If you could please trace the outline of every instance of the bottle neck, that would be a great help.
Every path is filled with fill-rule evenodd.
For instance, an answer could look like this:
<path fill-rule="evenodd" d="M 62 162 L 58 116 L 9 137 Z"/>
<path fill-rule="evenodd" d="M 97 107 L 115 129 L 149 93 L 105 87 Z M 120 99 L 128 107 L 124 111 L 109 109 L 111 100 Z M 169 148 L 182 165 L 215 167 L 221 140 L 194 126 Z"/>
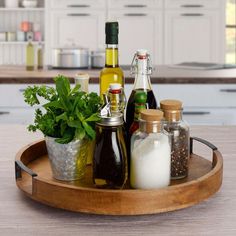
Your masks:
<path fill-rule="evenodd" d="M 118 45 L 116 44 L 107 44 L 106 51 L 106 57 L 105 66 L 108 67 L 117 67 L 119 66 L 118 57 Z"/>
<path fill-rule="evenodd" d="M 151 87 L 150 75 L 149 66 L 149 62 L 148 58 L 139 58 L 136 60 L 136 64 L 134 70 L 135 77 L 134 86 L 134 90 L 137 89 L 149 90 L 153 89 Z"/>

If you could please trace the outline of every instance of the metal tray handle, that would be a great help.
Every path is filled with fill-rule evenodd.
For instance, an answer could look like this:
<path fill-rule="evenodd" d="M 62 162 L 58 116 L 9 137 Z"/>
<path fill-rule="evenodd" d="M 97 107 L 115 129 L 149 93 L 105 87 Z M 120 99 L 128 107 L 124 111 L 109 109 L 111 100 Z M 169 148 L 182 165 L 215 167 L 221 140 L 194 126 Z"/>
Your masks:
<path fill-rule="evenodd" d="M 37 176 L 37 174 L 35 173 L 21 162 L 22 161 L 17 160 L 16 162 L 15 160 L 15 176 L 16 180 L 21 179 L 22 177 L 22 171 L 26 172 L 28 174 L 33 178 Z"/>
<path fill-rule="evenodd" d="M 207 146 L 213 150 L 214 151 L 218 150 L 216 149 L 218 148 L 211 143 L 203 139 L 196 137 L 190 137 L 190 152 L 192 155 L 193 151 L 193 142 L 194 140 L 199 142 Z"/>

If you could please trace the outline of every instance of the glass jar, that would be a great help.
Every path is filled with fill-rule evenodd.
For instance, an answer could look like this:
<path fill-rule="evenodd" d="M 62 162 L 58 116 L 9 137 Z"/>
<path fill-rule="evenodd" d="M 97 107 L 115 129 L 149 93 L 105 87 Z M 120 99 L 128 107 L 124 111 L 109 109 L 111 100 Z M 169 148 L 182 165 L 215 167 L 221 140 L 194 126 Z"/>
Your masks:
<path fill-rule="evenodd" d="M 182 102 L 177 100 L 164 100 L 160 102 L 160 106 L 164 114 L 165 122 L 164 129 L 170 134 L 172 142 L 171 151 L 171 179 L 181 179 L 187 177 L 188 173 L 188 165 L 190 153 L 190 147 L 189 149 L 190 142 L 189 127 L 187 123 L 182 119 Z"/>
<path fill-rule="evenodd" d="M 149 189 L 167 187 L 170 183 L 171 152 L 170 140 L 167 133 L 163 129 L 163 125 L 162 120 L 163 116 L 163 112 L 158 110 L 150 109 L 141 111 L 141 118 L 139 121 L 139 130 L 135 132 L 132 136 L 131 141 L 131 160 L 130 179 L 130 183 L 132 188 L 144 189 Z"/>
<path fill-rule="evenodd" d="M 119 189 L 123 188 L 127 180 L 128 174 L 127 158 L 127 154 L 125 142 L 125 135 L 123 115 L 120 113 L 112 113 L 111 116 L 102 116 L 100 121 L 96 124 L 96 139 L 94 152 L 93 163 L 93 181 L 96 187 L 102 188 L 106 188 Z"/>

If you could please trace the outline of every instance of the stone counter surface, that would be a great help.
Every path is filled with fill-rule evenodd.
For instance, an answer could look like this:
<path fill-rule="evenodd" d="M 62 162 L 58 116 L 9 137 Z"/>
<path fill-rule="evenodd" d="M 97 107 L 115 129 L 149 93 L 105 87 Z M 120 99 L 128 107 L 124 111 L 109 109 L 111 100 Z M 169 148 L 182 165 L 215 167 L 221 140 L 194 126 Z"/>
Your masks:
<path fill-rule="evenodd" d="M 207 70 L 196 70 L 188 69 L 172 68 L 168 66 L 158 66 L 154 68 L 151 78 L 153 84 L 236 84 L 236 69 L 229 69 Z M 0 66 L 0 84 L 8 84 L 49 83 L 53 83 L 53 78 L 59 74 L 69 77 L 72 82 L 77 73 L 88 73 L 90 76 L 90 82 L 95 84 L 99 82 L 98 77 L 99 79 L 100 69 L 87 69 L 70 70 L 66 69 L 62 70 L 57 70 L 47 69 L 31 71 L 26 71 L 25 67 L 19 66 Z M 125 82 L 129 84 L 133 84 L 133 77 L 128 70 L 124 70 L 125 78 Z"/>

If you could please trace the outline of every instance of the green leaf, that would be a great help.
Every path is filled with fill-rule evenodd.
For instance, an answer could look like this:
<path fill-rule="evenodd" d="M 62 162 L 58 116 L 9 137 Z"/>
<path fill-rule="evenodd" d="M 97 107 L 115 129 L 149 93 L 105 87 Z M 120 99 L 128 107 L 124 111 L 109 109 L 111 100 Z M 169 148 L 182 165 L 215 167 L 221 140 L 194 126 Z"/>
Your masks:
<path fill-rule="evenodd" d="M 61 75 L 58 76 L 54 79 L 56 84 L 56 89 L 58 93 L 59 96 L 63 96 L 67 97 L 70 92 L 70 84 L 69 79 Z"/>
<path fill-rule="evenodd" d="M 73 94 L 79 91 L 81 86 L 80 84 L 76 84 L 74 88 L 71 90 L 70 94 Z"/>
<path fill-rule="evenodd" d="M 61 136 L 63 136 L 65 132 L 67 127 L 67 123 L 65 122 L 61 122 L 60 127 L 60 132 Z"/>
<path fill-rule="evenodd" d="M 92 127 L 86 122 L 84 122 L 86 121 L 82 122 L 82 124 L 87 134 L 90 138 L 91 139 L 93 139 L 91 140 L 95 139 L 96 133 Z"/>
<path fill-rule="evenodd" d="M 82 112 L 79 111 L 79 109 L 76 109 L 76 114 L 80 121 L 83 122 L 85 119 L 82 113 Z"/>
<path fill-rule="evenodd" d="M 72 106 L 72 105 L 69 100 L 69 96 L 68 98 L 70 91 L 70 84 L 69 79 L 63 76 L 59 76 L 55 78 L 56 85 L 56 89 L 60 99 L 60 102 L 64 110 L 69 111 L 67 110 L 71 110 Z"/>
<path fill-rule="evenodd" d="M 57 122 L 61 120 L 66 121 L 68 120 L 67 113 L 65 112 L 60 115 L 56 117 L 56 120 Z"/>
<path fill-rule="evenodd" d="M 75 120 L 71 121 L 66 122 L 69 124 L 67 125 L 74 128 L 81 127 L 81 122 L 78 120 L 75 121 Z"/>
<path fill-rule="evenodd" d="M 45 109 L 49 107 L 52 108 L 64 109 L 63 108 L 63 107 L 59 101 L 52 101 L 50 102 L 43 105 L 43 106 Z"/>
<path fill-rule="evenodd" d="M 87 122 L 94 122 L 102 120 L 101 119 L 96 112 L 95 114 L 93 114 L 89 117 L 86 119 L 84 120 Z"/>
<path fill-rule="evenodd" d="M 77 128 L 75 134 L 75 138 L 78 139 L 83 139 L 85 137 L 86 133 L 82 126 L 78 127 Z"/>
<path fill-rule="evenodd" d="M 70 128 L 69 128 L 64 132 L 64 136 L 63 134 L 62 138 L 57 138 L 55 141 L 59 143 L 64 144 L 68 143 L 72 141 L 74 137 L 74 132 L 76 131 Z"/>

